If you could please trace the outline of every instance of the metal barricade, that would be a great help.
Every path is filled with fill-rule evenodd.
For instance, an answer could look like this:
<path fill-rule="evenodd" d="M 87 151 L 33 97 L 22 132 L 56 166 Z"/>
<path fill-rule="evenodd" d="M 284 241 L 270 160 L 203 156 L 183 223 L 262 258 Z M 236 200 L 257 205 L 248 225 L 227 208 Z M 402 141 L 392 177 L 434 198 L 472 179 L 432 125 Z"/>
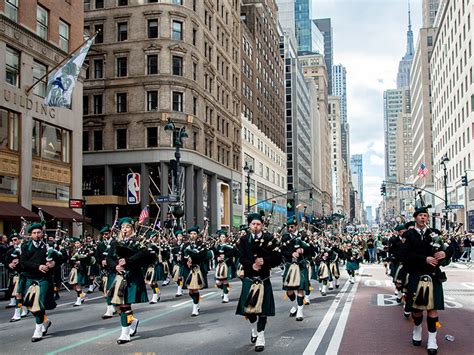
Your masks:
<path fill-rule="evenodd" d="M 6 266 L 4 264 L 0 263 L 0 292 L 4 292 L 8 290 L 9 276 L 8 270 Z"/>

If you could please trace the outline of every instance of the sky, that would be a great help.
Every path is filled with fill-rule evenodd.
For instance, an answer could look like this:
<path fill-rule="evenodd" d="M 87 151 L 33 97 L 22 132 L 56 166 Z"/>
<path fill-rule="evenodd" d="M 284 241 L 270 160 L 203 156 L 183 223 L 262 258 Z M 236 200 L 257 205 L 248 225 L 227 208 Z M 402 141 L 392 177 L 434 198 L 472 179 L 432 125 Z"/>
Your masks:
<path fill-rule="evenodd" d="M 406 52 L 408 21 L 408 0 L 312 0 L 312 18 L 331 18 L 333 30 L 333 64 L 343 64 L 347 70 L 348 120 L 350 127 L 350 154 L 363 154 L 364 206 L 372 206 L 374 211 L 381 201 L 380 188 L 385 175 L 384 158 L 383 103 L 383 90 L 396 88 L 396 79 L 399 61 Z M 411 0 L 411 16 L 415 50 L 418 36 L 418 31 L 422 23 L 422 0 Z"/>

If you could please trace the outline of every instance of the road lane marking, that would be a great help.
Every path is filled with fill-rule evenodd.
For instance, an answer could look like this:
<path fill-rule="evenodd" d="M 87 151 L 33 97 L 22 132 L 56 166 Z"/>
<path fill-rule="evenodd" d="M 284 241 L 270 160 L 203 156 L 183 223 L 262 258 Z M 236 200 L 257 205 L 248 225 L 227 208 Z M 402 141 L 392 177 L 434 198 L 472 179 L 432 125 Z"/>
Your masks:
<path fill-rule="evenodd" d="M 99 339 L 101 339 L 115 333 L 116 335 L 121 328 L 117 327 L 100 335 L 94 337 L 79 341 L 70 345 L 60 348 L 50 352 L 46 353 L 46 355 L 52 355 L 76 348 L 85 344 L 90 343 Z M 177 309 L 168 309 L 170 310 L 163 311 L 153 316 L 140 321 L 141 324 L 146 323 L 155 319 L 160 318 L 169 314 L 174 313 Z M 217 295 L 214 291 L 202 296 L 204 297 L 209 295 L 213 297 Z"/>
<path fill-rule="evenodd" d="M 349 286 L 350 283 L 347 280 L 342 288 L 336 296 L 328 311 L 325 315 L 307 346 L 303 353 L 305 355 L 315 354 L 328 328 L 331 321 L 335 314 L 336 310 L 343 295 Z"/>
<path fill-rule="evenodd" d="M 193 301 L 191 300 L 187 300 L 189 301 L 185 301 L 175 305 L 171 306 L 173 308 L 179 307 L 185 304 L 187 304 Z M 210 292 L 202 295 L 201 297 L 204 298 L 217 292 L 215 292 L 214 290 L 214 292 Z"/>
<path fill-rule="evenodd" d="M 83 303 L 90 301 L 102 298 L 105 300 L 105 296 L 98 296 L 96 297 L 90 298 L 86 298 L 85 302 Z M 69 303 L 65 303 L 57 305 L 56 308 L 74 304 L 76 302 L 67 302 Z"/>
<path fill-rule="evenodd" d="M 360 282 L 356 282 L 353 286 L 345 302 L 344 306 L 333 334 L 329 345 L 326 351 L 326 354 L 336 354 L 338 353 L 341 342 L 347 322 L 350 310 L 357 291 L 358 286 Z"/>

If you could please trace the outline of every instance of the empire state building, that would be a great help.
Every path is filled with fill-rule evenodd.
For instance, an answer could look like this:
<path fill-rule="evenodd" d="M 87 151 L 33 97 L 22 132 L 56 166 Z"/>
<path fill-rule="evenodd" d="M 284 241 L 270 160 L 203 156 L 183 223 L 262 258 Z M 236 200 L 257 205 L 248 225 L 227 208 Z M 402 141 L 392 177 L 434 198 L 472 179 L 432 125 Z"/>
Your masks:
<path fill-rule="evenodd" d="M 414 53 L 413 34 L 411 27 L 411 13 L 409 7 L 408 14 L 408 20 L 407 43 L 407 47 L 406 54 L 402 58 L 400 62 L 397 77 L 397 89 L 406 88 L 410 86 L 410 72 Z"/>

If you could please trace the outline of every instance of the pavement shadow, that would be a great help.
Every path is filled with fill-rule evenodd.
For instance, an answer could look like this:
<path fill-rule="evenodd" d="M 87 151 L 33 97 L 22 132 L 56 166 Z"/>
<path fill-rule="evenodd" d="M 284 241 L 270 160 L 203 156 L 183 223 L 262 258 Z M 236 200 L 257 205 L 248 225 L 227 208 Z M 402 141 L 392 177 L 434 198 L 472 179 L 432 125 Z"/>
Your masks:
<path fill-rule="evenodd" d="M 181 334 L 189 333 L 198 331 L 207 327 L 211 323 L 215 323 L 219 320 L 216 319 L 211 321 L 207 321 L 204 323 L 193 323 L 179 324 L 163 328 L 159 328 L 152 330 L 144 331 L 140 331 L 140 327 L 138 330 L 138 333 L 136 337 L 138 339 L 161 338 L 162 337 L 173 335 L 179 336 Z"/>

